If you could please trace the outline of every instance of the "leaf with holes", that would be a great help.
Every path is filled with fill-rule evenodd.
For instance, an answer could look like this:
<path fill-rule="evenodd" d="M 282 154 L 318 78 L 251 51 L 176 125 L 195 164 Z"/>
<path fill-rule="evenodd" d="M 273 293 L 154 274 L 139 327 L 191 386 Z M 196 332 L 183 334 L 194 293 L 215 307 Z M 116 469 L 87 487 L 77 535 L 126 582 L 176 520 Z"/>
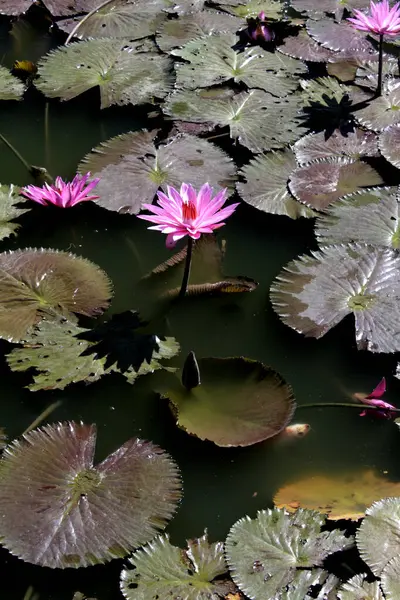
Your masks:
<path fill-rule="evenodd" d="M 233 525 L 227 537 L 225 546 L 228 564 L 234 581 L 242 592 L 253 599 L 274 598 L 298 577 L 304 568 L 318 577 L 321 573 L 320 567 L 329 555 L 353 546 L 353 539 L 346 537 L 338 530 L 320 532 L 327 518 L 315 511 L 299 509 L 296 513 L 290 515 L 285 511 L 278 509 L 258 511 L 256 519 L 241 518 Z"/>
<path fill-rule="evenodd" d="M 374 352 L 396 352 L 400 350 L 400 341 L 398 333 L 400 329 L 400 257 L 391 250 L 383 248 L 374 248 L 367 245 L 353 244 L 346 246 L 327 246 L 309 256 L 303 255 L 286 266 L 271 287 L 271 299 L 273 307 L 283 322 L 297 331 L 311 337 L 320 338 L 346 316 L 353 313 L 355 318 L 356 340 L 359 349 L 367 349 Z"/>
<path fill-rule="evenodd" d="M 163 450 L 149 442 L 135 438 L 128 441 L 95 467 L 96 427 L 72 422 L 49 425 L 24 435 L 22 440 L 16 440 L 7 446 L 0 461 L 0 510 L 3 517 L 0 532 L 2 543 L 10 552 L 25 561 L 53 568 L 79 567 L 102 563 L 125 554 L 153 538 L 157 531 L 163 529 L 174 513 L 181 496 L 181 484 L 177 466 Z"/>
<path fill-rule="evenodd" d="M 88 171 L 101 179 L 96 189 L 100 197 L 98 204 L 109 210 L 136 214 L 140 211 L 143 203 L 151 203 L 159 187 L 173 186 L 179 189 L 183 180 L 189 182 L 196 188 L 200 188 L 207 180 L 212 187 L 234 189 L 235 166 L 232 160 L 225 152 L 206 140 L 188 135 L 178 135 L 155 148 L 154 141 L 157 131 L 150 132 L 132 132 L 120 135 L 102 143 L 85 156 L 77 169 L 82 174 Z"/>
<path fill-rule="evenodd" d="M 30 210 L 29 203 L 25 202 L 25 199 L 19 196 L 19 188 L 13 185 L 0 185 L 0 241 L 12 235 L 15 235 L 20 226 L 19 224 L 13 221 L 17 218 Z"/>
<path fill-rule="evenodd" d="M 68 314 L 72 312 L 89 316 L 94 316 L 103 312 L 108 306 L 112 293 L 111 283 L 104 271 L 86 259 L 68 253 L 42 249 L 25 249 L 0 254 L 0 336 L 11 341 L 23 340 L 29 328 L 45 316 L 53 316 L 57 314 Z"/>
<path fill-rule="evenodd" d="M 354 192 L 363 187 L 378 185 L 384 182 L 381 177 L 369 164 L 344 157 L 333 157 L 327 159 L 314 161 L 298 168 L 290 174 L 289 189 L 297 200 L 316 210 L 323 211 L 331 204 L 343 196 Z"/>
<path fill-rule="evenodd" d="M 25 90 L 25 85 L 18 79 L 11 74 L 9 70 L 4 67 L 0 66 L 0 100 L 21 100 Z"/>
<path fill-rule="evenodd" d="M 339 130 L 335 130 L 331 136 L 325 140 L 325 132 L 311 133 L 305 136 L 296 142 L 293 147 L 298 162 L 301 166 L 316 160 L 334 157 L 341 157 L 345 156 L 355 160 L 364 156 L 373 157 L 379 156 L 378 143 L 378 137 L 374 132 L 361 130 L 360 128 L 355 128 L 354 131 L 348 132 L 345 137 Z"/>
<path fill-rule="evenodd" d="M 133 569 L 123 569 L 121 576 L 121 590 L 126 600 L 152 600 L 156 598 L 185 598 L 185 600 L 215 600 L 226 597 L 229 592 L 235 591 L 235 587 L 229 577 L 224 556 L 224 545 L 220 542 L 209 544 L 206 533 L 200 538 L 187 541 L 188 548 L 184 550 L 172 545 L 169 540 L 168 536 L 157 538 L 142 549 L 137 550 L 128 560 Z"/>
<path fill-rule="evenodd" d="M 286 150 L 279 152 L 273 152 L 257 156 L 247 165 L 243 168 L 240 174 L 245 179 L 245 183 L 240 182 L 236 185 L 238 193 L 244 201 L 258 209 L 268 213 L 285 215 L 295 219 L 301 217 L 312 217 L 317 214 L 294 199 L 290 194 L 287 187 L 288 175 L 297 167 L 295 156 L 291 150 Z M 264 177 L 267 172 L 269 177 Z"/>
<path fill-rule="evenodd" d="M 155 97 L 162 98 L 172 89 L 174 81 L 171 58 L 154 53 L 140 51 L 141 42 L 120 41 L 115 39 L 102 38 L 71 44 L 50 52 L 38 65 L 39 78 L 35 82 L 36 87 L 47 97 L 57 97 L 64 101 L 69 100 L 95 87 L 100 86 L 101 109 L 113 105 L 139 104 L 152 101 Z"/>
<path fill-rule="evenodd" d="M 343 584 L 340 588 L 337 596 L 339 600 L 385 600 L 379 581 L 369 582 L 367 579 L 368 575 L 364 573 L 354 576 Z"/>

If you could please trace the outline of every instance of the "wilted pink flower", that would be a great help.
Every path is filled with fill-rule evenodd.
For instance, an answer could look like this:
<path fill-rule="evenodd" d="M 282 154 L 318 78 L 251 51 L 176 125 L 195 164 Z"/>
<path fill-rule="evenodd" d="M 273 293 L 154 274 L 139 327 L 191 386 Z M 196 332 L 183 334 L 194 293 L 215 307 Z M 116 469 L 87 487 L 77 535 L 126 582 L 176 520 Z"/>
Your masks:
<path fill-rule="evenodd" d="M 370 14 L 368 15 L 356 9 L 352 10 L 356 18 L 349 18 L 348 20 L 354 28 L 364 31 L 381 35 L 388 35 L 392 36 L 400 34 L 400 2 L 398 2 L 390 9 L 388 0 L 383 0 L 380 2 L 374 2 L 371 0 L 370 7 Z"/>
<path fill-rule="evenodd" d="M 180 192 L 171 186 L 167 186 L 167 195 L 161 191 L 157 192 L 159 206 L 151 204 L 144 204 L 143 208 L 152 212 L 152 215 L 137 215 L 140 218 L 157 224 L 149 228 L 167 234 L 166 246 L 170 248 L 174 247 L 178 240 L 187 235 L 194 239 L 198 239 L 204 233 L 211 233 L 225 224 L 223 220 L 231 216 L 238 204 L 233 204 L 222 209 L 226 199 L 226 188 L 212 198 L 213 189 L 206 182 L 197 193 L 191 185 L 182 182 Z"/>
<path fill-rule="evenodd" d="M 261 41 L 270 42 L 274 40 L 275 36 L 273 31 L 265 22 L 265 12 L 261 11 L 256 19 L 252 18 L 248 20 L 248 27 L 247 31 L 250 38 L 255 41 Z"/>
<path fill-rule="evenodd" d="M 86 185 L 87 180 L 90 176 L 90 172 L 83 176 L 79 175 L 75 176 L 72 182 L 68 183 L 64 182 L 61 177 L 57 177 L 54 184 L 50 185 L 46 183 L 41 187 L 30 185 L 25 187 L 21 190 L 21 194 L 30 199 L 40 204 L 45 205 L 53 204 L 58 207 L 65 208 L 71 207 L 83 201 L 95 200 L 100 197 L 95 195 L 88 196 L 89 192 L 97 185 L 100 180 L 96 178 Z"/>
<path fill-rule="evenodd" d="M 373 415 L 378 417 L 390 419 L 398 416 L 396 409 L 396 407 L 382 400 L 381 399 L 386 391 L 386 382 L 384 377 L 382 379 L 373 391 L 368 395 L 357 393 L 353 394 L 354 398 L 366 405 L 375 407 L 382 410 L 371 410 L 365 409 L 359 416 Z M 394 411 L 390 409 L 395 409 Z"/>

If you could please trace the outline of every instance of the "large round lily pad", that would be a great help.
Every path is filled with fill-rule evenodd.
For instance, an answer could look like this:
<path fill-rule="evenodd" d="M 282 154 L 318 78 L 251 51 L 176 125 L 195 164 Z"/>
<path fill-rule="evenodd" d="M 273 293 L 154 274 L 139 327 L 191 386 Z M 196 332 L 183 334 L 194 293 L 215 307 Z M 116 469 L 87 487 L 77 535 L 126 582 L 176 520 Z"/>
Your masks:
<path fill-rule="evenodd" d="M 294 411 L 295 403 L 291 388 L 277 372 L 259 362 L 243 358 L 205 358 L 197 360 L 202 384 L 188 391 L 177 379 L 175 386 L 168 390 L 166 396 L 170 401 L 171 410 L 176 416 L 178 426 L 204 440 L 209 440 L 220 446 L 248 446 L 277 435 L 289 424 Z"/>
<path fill-rule="evenodd" d="M 0 533 L 3 545 L 15 555 L 28 562 L 54 568 L 79 567 L 101 563 L 126 554 L 132 549 L 152 539 L 157 532 L 164 527 L 174 513 L 181 494 L 181 485 L 177 466 L 161 449 L 149 442 L 137 439 L 129 440 L 97 466 L 93 464 L 96 440 L 96 426 L 70 422 L 47 426 L 24 435 L 22 441 L 15 441 L 5 448 L 0 464 Z"/>
<path fill-rule="evenodd" d="M 296 142 L 293 147 L 297 161 L 302 165 L 317 160 L 335 157 L 341 157 L 345 156 L 355 160 L 363 156 L 379 156 L 378 143 L 378 137 L 374 132 L 368 131 L 364 131 L 359 128 L 355 128 L 355 130 L 344 135 L 336 129 L 330 137 L 326 140 L 325 132 L 313 133 L 308 134 Z"/>

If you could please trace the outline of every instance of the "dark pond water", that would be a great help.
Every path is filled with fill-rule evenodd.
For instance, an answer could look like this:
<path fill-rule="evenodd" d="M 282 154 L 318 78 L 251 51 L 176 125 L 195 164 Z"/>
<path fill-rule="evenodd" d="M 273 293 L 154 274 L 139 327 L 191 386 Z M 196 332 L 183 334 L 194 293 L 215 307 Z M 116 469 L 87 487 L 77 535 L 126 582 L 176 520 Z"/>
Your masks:
<path fill-rule="evenodd" d="M 400 477 L 397 456 L 399 433 L 394 424 L 359 417 L 357 411 L 346 409 L 297 409 L 293 422 L 308 422 L 312 429 L 307 437 L 288 443 L 270 441 L 245 449 L 223 449 L 190 437 L 176 428 L 168 408 L 153 391 L 156 378 L 172 377 L 164 373 L 141 378 L 132 387 L 121 377 L 111 376 L 89 386 L 73 385 L 61 393 L 47 391 L 32 393 L 23 388 L 30 378 L 11 373 L 1 361 L 1 400 L 0 423 L 11 437 L 18 436 L 47 405 L 59 398 L 62 403 L 49 420 L 81 420 L 98 424 L 98 455 L 99 460 L 134 435 L 154 441 L 169 452 L 180 466 L 184 484 L 184 499 L 168 530 L 173 543 L 183 544 L 185 539 L 201 535 L 207 526 L 211 540 L 223 539 L 234 521 L 246 514 L 254 517 L 256 510 L 272 506 L 272 497 L 280 486 L 307 474 L 325 474 L 372 467 L 396 480 Z M 314 402 L 346 402 L 348 393 L 371 390 L 383 375 L 389 379 L 388 401 L 397 404 L 400 382 L 392 377 L 396 363 L 393 357 L 371 355 L 355 349 L 352 318 L 347 320 L 319 341 L 304 338 L 283 325 L 271 309 L 267 293 L 273 279 L 288 261 L 316 246 L 312 222 L 268 215 L 243 204 L 220 233 L 227 242 L 225 272 L 253 277 L 260 285 L 252 294 L 189 301 L 173 309 L 166 320 L 157 323 L 157 333 L 175 336 L 183 350 L 173 364 L 180 365 L 191 349 L 199 356 L 247 356 L 273 366 L 292 385 L 298 405 Z M 136 307 L 138 278 L 170 256 L 163 236 L 146 229 L 146 223 L 132 216 L 120 216 L 91 205 L 79 207 L 62 216 L 38 206 L 25 219 L 19 237 L 2 243 L 1 250 L 33 246 L 68 250 L 93 260 L 109 274 L 116 288 L 111 313 Z M 31 164 L 43 165 L 54 175 L 71 178 L 81 157 L 98 143 L 120 133 L 151 126 L 136 107 L 100 110 L 97 94 L 88 94 L 68 103 L 49 102 L 32 91 L 23 102 L 1 103 L 0 130 Z M 27 565 L 0 550 L 1 587 L 8 590 L 7 600 L 22 599 L 28 585 L 33 585 L 41 600 L 70 599 L 76 589 L 103 600 L 117 600 L 120 596 L 118 580 L 122 561 L 114 561 L 108 566 L 62 572 Z M 0 60 L 8 68 L 16 58 L 35 60 L 53 44 L 46 36 L 26 41 L 8 37 L 6 21 L 0 23 Z M 0 145 L 0 183 L 22 185 L 32 183 L 22 166 L 4 146 Z"/>

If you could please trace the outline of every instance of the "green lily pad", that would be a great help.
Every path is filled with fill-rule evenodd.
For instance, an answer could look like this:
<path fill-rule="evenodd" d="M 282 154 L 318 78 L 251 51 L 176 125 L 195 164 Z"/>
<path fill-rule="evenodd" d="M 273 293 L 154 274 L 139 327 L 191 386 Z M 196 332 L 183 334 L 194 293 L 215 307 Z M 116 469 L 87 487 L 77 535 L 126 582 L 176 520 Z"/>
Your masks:
<path fill-rule="evenodd" d="M 71 254 L 50 249 L 25 249 L 0 254 L 0 336 L 11 341 L 18 341 L 24 339 L 29 327 L 35 324 L 44 316 L 52 316 L 72 312 L 89 316 L 99 315 L 107 308 L 112 294 L 111 282 L 104 271 L 86 259 Z"/>
<path fill-rule="evenodd" d="M 199 87 L 205 87 L 226 82 L 232 79 L 236 83 L 242 82 L 249 88 L 257 88 L 262 89 L 278 97 L 283 97 L 294 91 L 298 86 L 298 78 L 291 76 L 308 72 L 304 62 L 277 53 L 273 54 L 263 50 L 257 46 L 251 46 L 238 51 L 234 49 L 237 44 L 237 36 L 230 34 L 216 34 L 189 42 L 181 49 L 173 50 L 172 54 L 184 59 L 188 63 L 176 64 L 177 78 L 176 86 L 188 89 L 195 89 Z"/>
<path fill-rule="evenodd" d="M 393 89 L 383 94 L 379 97 L 370 101 L 365 108 L 359 110 L 354 113 L 354 117 L 360 125 L 377 132 L 382 131 L 390 126 L 400 123 L 400 83 Z"/>
<path fill-rule="evenodd" d="M 374 186 L 383 183 L 381 176 L 369 164 L 346 157 L 332 157 L 315 161 L 299 167 L 290 174 L 289 189 L 297 200 L 316 210 L 323 211 L 331 204 L 343 196 L 357 191 L 362 187 Z"/>
<path fill-rule="evenodd" d="M 333 106 L 333 102 L 339 105 L 345 95 L 351 96 L 352 92 L 349 86 L 345 86 L 339 82 L 336 78 L 330 77 L 322 77 L 314 79 L 304 80 L 299 81 L 303 89 L 302 96 L 304 101 L 307 106 L 312 106 L 316 103 L 324 107 L 328 107 Z"/>
<path fill-rule="evenodd" d="M 140 211 L 143 203 L 151 203 L 158 188 L 169 184 L 179 189 L 183 180 L 189 182 L 197 189 L 207 181 L 213 187 L 234 189 L 235 167 L 233 161 L 225 152 L 206 140 L 188 135 L 178 135 L 156 148 L 153 141 L 158 131 L 146 132 L 147 131 L 122 134 L 102 143 L 85 156 L 78 167 L 78 171 L 83 174 L 89 171 L 95 176 L 99 177 L 100 181 L 96 189 L 100 197 L 98 204 L 109 210 L 136 214 Z"/>
<path fill-rule="evenodd" d="M 369 582 L 367 580 L 367 575 L 363 573 L 354 576 L 342 585 L 338 592 L 338 600 L 385 600 L 386 596 L 383 595 L 379 581 Z"/>
<path fill-rule="evenodd" d="M 297 166 L 295 156 L 291 150 L 285 150 L 280 152 L 273 152 L 258 156 L 242 169 L 240 173 L 245 179 L 245 183 L 238 182 L 237 187 L 238 193 L 244 201 L 258 209 L 268 213 L 285 215 L 295 219 L 301 217 L 314 217 L 316 213 L 294 199 L 289 192 L 287 185 L 289 175 Z M 264 177 L 267 172 L 269 177 Z"/>
<path fill-rule="evenodd" d="M 192 122 L 211 122 L 222 127 L 229 126 L 230 136 L 254 152 L 260 152 L 276 148 L 280 148 L 295 141 L 308 130 L 300 124 L 299 108 L 301 104 L 298 96 L 293 95 L 278 99 L 270 94 L 260 90 L 251 90 L 247 92 L 241 92 L 232 96 L 227 95 L 215 99 L 206 89 L 178 91 L 169 96 L 164 106 L 165 112 L 174 118 Z M 264 118 L 264 113 L 269 118 Z"/>
<path fill-rule="evenodd" d="M 123 569 L 121 576 L 121 590 L 126 600 L 152 600 L 156 598 L 181 598 L 187 600 L 214 600 L 225 598 L 229 592 L 234 591 L 235 587 L 228 575 L 224 554 L 224 545 L 220 542 L 210 544 L 205 533 L 200 539 L 188 540 L 188 549 L 183 550 L 171 544 L 167 536 L 157 538 L 142 549 L 137 550 L 128 560 L 133 569 Z"/>
<path fill-rule="evenodd" d="M 201 385 L 188 390 L 176 379 L 176 384 L 168 390 L 165 396 L 170 402 L 170 407 L 177 420 L 178 426 L 203 440 L 209 440 L 220 446 L 248 446 L 262 441 L 278 434 L 287 426 L 291 419 L 295 408 L 295 403 L 291 388 L 277 372 L 259 362 L 242 358 L 198 358 L 198 363 L 201 379 Z"/>
<path fill-rule="evenodd" d="M 19 194 L 20 188 L 13 185 L 0 185 L 0 241 L 12 235 L 16 235 L 20 225 L 12 221 L 30 210 L 30 206 Z M 23 208 L 22 206 L 27 206 L 27 208 Z"/>
<path fill-rule="evenodd" d="M 162 98 L 172 89 L 174 81 L 171 58 L 150 52 L 141 52 L 140 48 L 143 42 L 130 42 L 123 40 L 104 38 L 75 43 L 57 49 L 49 53 L 38 65 L 39 78 L 35 82 L 36 87 L 47 97 L 58 98 L 64 101 L 69 100 L 99 85 L 102 109 L 114 105 L 139 104 L 152 101 L 154 97 Z"/>
<path fill-rule="evenodd" d="M 355 160 L 364 156 L 379 157 L 378 142 L 378 137 L 374 132 L 368 131 L 364 131 L 359 128 L 355 128 L 353 132 L 348 132 L 345 137 L 339 130 L 335 130 L 331 136 L 326 140 L 324 132 L 315 133 L 311 133 L 303 137 L 295 143 L 293 147 L 298 163 L 303 165 L 316 160 L 334 157 L 341 157 L 346 156 Z"/>
<path fill-rule="evenodd" d="M 0 461 L 0 508 L 2 519 L 0 530 L 3 545 L 13 554 L 27 562 L 54 568 L 79 567 L 102 563 L 125 555 L 134 548 L 152 539 L 157 532 L 163 529 L 174 513 L 181 496 L 181 483 L 177 467 L 170 457 L 154 444 L 135 438 L 128 441 L 98 465 L 94 465 L 96 426 L 67 422 L 47 426 L 30 432 L 7 446 Z"/>
<path fill-rule="evenodd" d="M 388 247 L 398 250 L 400 246 L 400 209 L 397 188 L 374 188 L 358 192 L 335 202 L 328 210 L 326 215 L 322 215 L 317 219 L 315 233 L 320 245 L 358 242 L 365 243 L 375 246 Z"/>
<path fill-rule="evenodd" d="M 9 70 L 4 67 L 0 66 L 0 100 L 21 100 L 23 95 L 25 91 L 25 85 L 18 79 L 11 74 Z M 1 7 L 0 12 L 1 14 Z"/>
<path fill-rule="evenodd" d="M 264 11 L 268 19 L 273 19 L 280 20 L 282 16 L 282 12 L 283 8 L 281 3 L 277 0 L 212 0 L 217 4 L 223 6 L 224 10 L 242 18 L 255 17 L 261 12 Z"/>
<path fill-rule="evenodd" d="M 283 44 L 278 47 L 277 50 L 282 53 L 292 57 L 311 62 L 326 62 L 335 55 L 333 52 L 317 43 L 314 39 L 309 36 L 306 30 L 300 30 L 298 34 L 299 35 L 286 37 Z"/>
<path fill-rule="evenodd" d="M 166 12 L 174 13 L 180 15 L 184 15 L 199 12 L 203 10 L 205 2 L 205 0 L 164 0 L 170 5 L 165 8 Z"/>
<path fill-rule="evenodd" d="M 232 526 L 225 543 L 227 561 L 234 581 L 242 592 L 250 598 L 257 599 L 285 597 L 281 595 L 288 585 L 295 588 L 297 583 L 303 587 L 308 580 L 308 587 L 318 583 L 323 574 L 320 567 L 329 555 L 353 546 L 353 538 L 346 538 L 340 530 L 321 532 L 321 528 L 325 523 L 326 517 L 315 511 L 305 509 L 301 509 L 290 515 L 284 510 L 274 509 L 258 511 L 256 519 L 241 518 Z M 310 579 L 303 579 L 302 570 L 309 571 Z M 295 595 L 288 598 L 299 598 Z M 308 597 L 303 595 L 303 599 Z"/>
<path fill-rule="evenodd" d="M 288 264 L 279 275 L 271 287 L 271 301 L 274 309 L 284 323 L 299 332 L 311 337 L 320 338 L 349 314 L 353 314 L 355 319 L 356 341 L 359 349 L 365 349 L 375 352 L 396 352 L 400 350 L 400 342 L 398 334 L 400 327 L 400 257 L 391 250 L 359 244 L 327 246 L 309 256 L 303 255 Z"/>

